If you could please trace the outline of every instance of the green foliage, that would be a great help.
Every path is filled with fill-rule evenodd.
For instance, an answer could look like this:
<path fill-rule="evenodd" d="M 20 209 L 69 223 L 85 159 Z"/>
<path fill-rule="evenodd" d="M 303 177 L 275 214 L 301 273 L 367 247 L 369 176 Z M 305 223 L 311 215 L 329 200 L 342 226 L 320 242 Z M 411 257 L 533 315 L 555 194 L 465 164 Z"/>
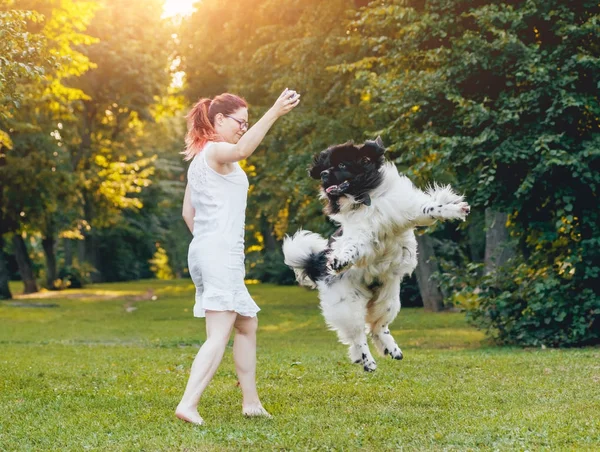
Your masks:
<path fill-rule="evenodd" d="M 41 44 L 38 54 L 31 54 L 32 64 L 37 63 L 44 75 L 29 80 L 17 73 L 13 78 L 21 83 L 19 108 L 0 118 L 0 128 L 8 130 L 15 147 L 6 156 L 6 164 L 0 163 L 0 200 L 4 194 L 3 207 L 6 230 L 40 231 L 46 237 L 55 238 L 85 239 L 86 257 L 95 268 L 95 275 L 106 270 L 108 280 L 148 276 L 147 261 L 136 262 L 149 242 L 153 248 L 156 236 L 140 237 L 140 243 L 124 244 L 102 228 L 113 228 L 122 233 L 131 227 L 123 224 L 121 212 L 126 209 L 137 211 L 142 208 L 141 193 L 153 183 L 157 145 L 148 145 L 152 134 L 147 131 L 156 118 L 172 112 L 175 96 L 166 92 L 170 81 L 169 61 L 173 50 L 172 25 L 161 19 L 162 1 L 145 2 L 144 8 L 133 8 L 129 2 L 114 0 L 97 2 L 68 0 L 19 0 L 11 3 L 11 7 L 36 13 L 10 11 L 2 17 L 10 17 L 16 25 L 5 30 L 14 42 L 7 42 L 16 53 L 15 67 L 22 68 L 28 61 L 26 52 L 18 53 L 29 42 L 29 51 L 34 52 L 34 38 Z M 120 252 L 110 254 L 101 247 L 94 249 L 100 237 L 113 237 Z M 43 60 L 43 51 L 53 56 L 51 60 Z M 35 19 L 35 23 L 25 23 L 25 18 Z M 122 276 L 116 276 L 114 271 L 122 271 Z M 181 134 L 174 134 L 175 138 L 182 140 Z M 6 62 L 13 53 L 7 52 Z"/>
<path fill-rule="evenodd" d="M 410 173 L 418 179 L 452 180 L 476 208 L 489 207 L 511 213 L 510 229 L 518 244 L 524 267 L 515 263 L 505 270 L 512 276 L 496 278 L 498 286 L 490 286 L 489 303 L 481 303 L 480 310 L 492 309 L 496 300 L 491 287 L 495 287 L 515 302 L 515 312 L 502 309 L 494 311 L 493 321 L 498 328 L 514 320 L 521 302 L 538 312 L 537 303 L 544 303 L 549 312 L 563 312 L 570 306 L 561 321 L 547 323 L 545 316 L 537 326 L 541 331 L 531 338 L 527 323 L 518 323 L 507 341 L 527 345 L 537 340 L 554 346 L 583 344 L 597 339 L 599 293 L 594 282 L 600 270 L 600 247 L 594 246 L 600 233 L 598 201 L 600 182 L 600 107 L 597 82 L 600 78 L 600 49 L 597 38 L 599 7 L 592 0 L 576 3 L 558 0 L 536 3 L 530 1 L 504 2 L 435 0 L 427 2 L 373 2 L 358 14 L 348 41 L 357 48 L 371 47 L 365 56 L 354 63 L 337 66 L 337 71 L 351 71 L 371 113 L 386 137 L 391 139 L 398 163 L 410 166 Z M 513 281 L 520 281 L 525 297 L 518 295 Z M 487 286 L 484 280 L 475 287 Z"/>
<path fill-rule="evenodd" d="M 72 167 L 77 176 L 77 191 L 80 195 L 80 216 L 91 227 L 90 231 L 83 231 L 88 252 L 87 256 L 98 271 L 97 279 L 122 280 L 149 275 L 148 261 L 152 256 L 155 236 L 142 237 L 132 230 L 142 224 L 142 232 L 147 230 L 142 223 L 145 217 L 125 216 L 133 221 L 129 224 L 123 224 L 123 211 L 138 212 L 143 208 L 142 193 L 154 182 L 156 155 L 145 136 L 154 125 L 154 108 L 167 93 L 170 81 L 169 62 L 172 50 L 171 25 L 161 19 L 162 2 L 158 0 L 145 2 L 142 9 L 124 0 L 107 0 L 99 2 L 100 6 L 86 31 L 97 40 L 82 50 L 95 66 L 72 83 L 86 93 L 88 98 L 74 105 L 73 118 L 64 135 L 64 144 L 69 152 Z M 114 245 L 102 243 L 99 254 L 93 250 L 100 237 L 116 239 Z M 140 240 L 135 243 L 123 242 L 124 237 Z M 121 233 L 115 234 L 115 227 Z"/>
<path fill-rule="evenodd" d="M 28 32 L 28 24 L 42 21 L 43 17 L 38 12 L 13 9 L 15 5 L 10 2 L 0 7 L 0 120 L 5 120 L 11 116 L 11 109 L 19 108 L 23 93 L 18 90 L 19 83 L 30 81 L 40 81 L 45 72 L 45 67 L 51 64 L 55 59 L 49 54 L 46 38 L 40 34 Z M 2 130 L 0 136 L 0 146 L 10 147 L 10 140 L 6 130 Z"/>
<path fill-rule="evenodd" d="M 0 171 L 6 183 L 4 191 L 5 206 L 4 211 L 5 221 L 15 229 L 27 230 L 31 232 L 48 230 L 55 221 L 66 225 L 73 217 L 71 208 L 77 201 L 77 195 L 74 191 L 75 178 L 71 171 L 68 156 L 63 148 L 57 145 L 54 132 L 46 133 L 37 129 L 20 131 L 13 134 L 13 149 L 6 154 L 6 171 Z"/>
<path fill-rule="evenodd" d="M 468 319 L 474 324 L 485 330 L 490 337 L 502 344 L 540 347 L 577 346 L 600 343 L 600 301 L 592 289 L 579 290 L 574 281 L 566 281 L 547 269 L 543 270 L 531 268 L 527 264 L 511 261 L 511 268 L 501 268 L 491 274 L 482 276 L 483 265 L 471 264 L 461 271 L 456 267 L 456 273 L 444 275 L 447 285 L 453 287 L 452 302 L 457 306 L 466 310 Z"/>
<path fill-rule="evenodd" d="M 54 242 L 60 231 L 73 225 L 78 219 L 74 207 L 78 200 L 69 156 L 62 143 L 63 121 L 71 116 L 73 103 L 86 97 L 81 90 L 68 86 L 67 79 L 80 75 L 90 67 L 90 61 L 75 48 L 91 43 L 93 40 L 82 32 L 93 14 L 95 8 L 92 2 L 67 0 L 40 1 L 36 0 L 19 0 L 8 2 L 9 14 L 36 19 L 28 22 L 22 21 L 22 42 L 16 44 L 7 55 L 13 55 L 22 68 L 21 58 L 31 57 L 31 63 L 40 69 L 35 77 L 16 74 L 14 82 L 18 84 L 13 94 L 20 100 L 7 108 L 0 115 L 0 129 L 7 131 L 11 142 L 10 149 L 0 154 L 0 212 L 2 226 L 0 233 L 11 232 L 23 232 L 38 233 Z M 49 274 L 48 278 L 54 281 L 58 275 Z M 36 42 L 40 47 L 36 53 Z M 47 249 L 54 249 L 51 244 Z"/>
<path fill-rule="evenodd" d="M 55 120 L 69 112 L 69 103 L 82 98 L 83 94 L 80 90 L 68 86 L 64 83 L 67 78 L 83 74 L 90 66 L 89 60 L 74 47 L 91 43 L 93 39 L 81 32 L 89 21 L 95 9 L 90 1 L 56 0 L 47 1 L 31 0 L 15 0 L 6 2 L 0 7 L 1 35 L 0 54 L 2 54 L 0 77 L 0 126 L 6 135 L 21 131 L 28 127 L 38 128 L 42 122 Z M 31 114 L 31 108 L 37 108 L 36 114 Z"/>

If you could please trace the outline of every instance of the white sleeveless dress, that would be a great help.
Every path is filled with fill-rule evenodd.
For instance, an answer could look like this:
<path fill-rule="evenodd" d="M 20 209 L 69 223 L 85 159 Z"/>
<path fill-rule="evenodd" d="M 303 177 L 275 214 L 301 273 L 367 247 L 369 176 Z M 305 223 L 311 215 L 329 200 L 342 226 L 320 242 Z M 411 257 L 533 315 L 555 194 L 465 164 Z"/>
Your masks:
<path fill-rule="evenodd" d="M 189 272 L 196 287 L 195 303 L 193 312 L 195 317 L 205 317 L 205 310 L 224 311 L 234 311 L 243 316 L 254 317 L 260 309 L 251 297 L 245 285 L 244 247 L 245 213 L 249 183 L 246 174 L 236 162 L 234 171 L 226 175 L 221 175 L 210 167 L 206 160 L 206 151 L 213 143 L 207 143 L 203 150 L 193 158 L 188 170 L 188 183 L 191 189 L 191 201 L 195 211 L 193 233 L 193 239 L 189 246 L 188 257 Z"/>

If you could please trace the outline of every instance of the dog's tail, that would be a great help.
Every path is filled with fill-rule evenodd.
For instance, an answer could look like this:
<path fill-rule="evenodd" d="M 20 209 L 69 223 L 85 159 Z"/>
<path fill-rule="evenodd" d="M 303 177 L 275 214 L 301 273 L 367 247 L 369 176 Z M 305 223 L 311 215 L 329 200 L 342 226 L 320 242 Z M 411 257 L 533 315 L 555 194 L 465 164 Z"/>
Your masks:
<path fill-rule="evenodd" d="M 300 230 L 292 237 L 286 236 L 283 245 L 284 262 L 293 269 L 299 284 L 307 287 L 316 288 L 316 281 L 321 278 L 326 274 L 326 252 L 329 242 L 318 234 L 308 231 Z"/>

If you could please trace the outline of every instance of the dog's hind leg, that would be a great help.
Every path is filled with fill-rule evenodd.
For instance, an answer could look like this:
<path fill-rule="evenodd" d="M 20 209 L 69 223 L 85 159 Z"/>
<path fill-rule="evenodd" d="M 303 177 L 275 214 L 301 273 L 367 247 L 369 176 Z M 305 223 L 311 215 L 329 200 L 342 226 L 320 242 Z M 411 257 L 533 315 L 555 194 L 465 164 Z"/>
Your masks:
<path fill-rule="evenodd" d="M 402 352 L 391 334 L 389 330 L 389 325 L 395 318 L 400 310 L 400 300 L 398 291 L 392 290 L 387 291 L 383 290 L 378 298 L 368 306 L 367 319 L 371 332 L 371 339 L 376 349 L 381 356 L 385 356 L 390 355 L 393 359 L 400 360 L 403 358 Z"/>
<path fill-rule="evenodd" d="M 369 350 L 365 328 L 366 304 L 368 300 L 367 294 L 355 289 L 347 281 L 339 280 L 327 287 L 320 287 L 321 308 L 326 321 L 329 327 L 336 332 L 340 341 L 349 346 L 349 355 L 352 362 L 361 365 L 365 371 L 374 371 L 377 367 L 374 359 Z"/>
<path fill-rule="evenodd" d="M 353 325 L 348 321 L 351 319 L 345 319 L 345 323 L 338 328 L 337 332 L 340 342 L 349 345 L 349 356 L 352 363 L 361 365 L 365 371 L 370 372 L 375 371 L 377 367 L 376 363 L 370 351 L 367 341 L 367 335 L 365 329 L 364 317 L 361 319 L 354 319 Z"/>
<path fill-rule="evenodd" d="M 387 323 L 382 323 L 380 328 L 376 329 L 371 332 L 371 336 L 374 344 L 378 352 L 382 355 L 390 355 L 391 358 L 398 360 L 403 359 L 403 353 L 391 334 Z"/>

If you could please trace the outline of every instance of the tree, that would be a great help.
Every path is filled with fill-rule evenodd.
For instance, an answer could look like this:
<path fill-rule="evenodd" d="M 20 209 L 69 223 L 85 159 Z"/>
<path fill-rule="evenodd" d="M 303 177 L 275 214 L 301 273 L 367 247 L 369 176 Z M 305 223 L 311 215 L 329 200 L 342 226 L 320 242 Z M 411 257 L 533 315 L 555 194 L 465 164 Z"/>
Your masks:
<path fill-rule="evenodd" d="M 598 5 L 590 1 L 576 3 L 558 0 L 536 3 L 529 1 L 505 2 L 436 0 L 428 2 L 372 2 L 355 21 L 357 46 L 364 42 L 371 47 L 370 55 L 343 68 L 355 72 L 357 82 L 384 132 L 393 139 L 399 162 L 411 164 L 411 170 L 418 174 L 457 179 L 475 208 L 488 208 L 507 214 L 510 234 L 518 243 L 516 260 L 508 267 L 481 281 L 473 295 L 479 302 L 474 318 L 500 341 L 528 345 L 577 345 L 600 340 L 600 300 L 595 283 L 600 271 L 598 238 L 599 134 L 598 78 L 600 49 L 597 38 Z"/>
<path fill-rule="evenodd" d="M 13 143 L 9 133 L 14 122 L 15 110 L 20 107 L 22 101 L 26 94 L 26 90 L 22 86 L 30 86 L 31 82 L 40 81 L 47 67 L 51 66 L 56 61 L 50 54 L 47 42 L 42 34 L 29 32 L 28 28 L 42 20 L 42 16 L 37 12 L 15 9 L 15 2 L 5 2 L 0 8 L 0 31 L 2 39 L 0 39 L 0 94 L 0 298 L 12 298 L 8 285 L 8 276 L 3 249 L 4 242 L 3 237 L 7 232 L 14 231 L 17 227 L 17 219 L 10 215 L 6 199 L 6 191 L 9 187 L 7 182 L 11 167 L 7 165 L 7 153 L 13 149 Z M 24 260 L 20 263 L 25 266 L 28 262 Z"/>
<path fill-rule="evenodd" d="M 438 272 L 439 268 L 435 260 L 434 248 L 431 237 L 425 234 L 416 234 L 418 249 L 418 264 L 415 271 L 420 293 L 423 301 L 423 305 L 425 309 L 434 312 L 438 312 L 444 310 L 444 297 L 440 289 L 432 279 L 432 275 Z"/>
<path fill-rule="evenodd" d="M 33 0 L 12 1 L 14 7 L 29 11 L 23 13 L 36 19 L 28 24 L 23 24 L 25 36 L 34 42 L 43 43 L 44 51 L 38 54 L 39 69 L 34 77 L 27 79 L 21 78 L 17 92 L 18 99 L 0 120 L 3 128 L 9 130 L 11 149 L 6 155 L 6 164 L 3 176 L 6 184 L 3 190 L 5 227 L 4 232 L 13 232 L 21 274 L 30 275 L 25 287 L 29 291 L 35 289 L 25 243 L 20 238 L 20 233 L 40 231 L 43 235 L 43 243 L 47 261 L 47 285 L 51 288 L 57 277 L 53 238 L 56 230 L 68 224 L 70 218 L 64 213 L 70 211 L 73 200 L 72 174 L 65 168 L 64 152 L 61 148 L 60 133 L 61 121 L 68 120 L 73 101 L 85 97 L 81 90 L 65 85 L 65 80 L 80 75 L 90 67 L 90 62 L 74 47 L 88 43 L 92 40 L 81 32 L 93 14 L 94 8 L 92 2 L 75 2 L 71 0 L 55 0 L 48 2 Z"/>
<path fill-rule="evenodd" d="M 187 274 L 187 253 L 191 234 L 181 216 L 185 185 L 185 177 L 183 157 L 180 152 L 183 148 L 184 138 L 186 130 L 186 123 L 183 117 L 185 104 L 185 100 L 181 94 L 181 86 L 172 86 L 166 94 L 151 109 L 156 122 L 154 127 L 146 133 L 143 146 L 157 156 L 155 182 L 142 196 L 142 201 L 146 207 L 142 213 L 146 224 L 151 225 L 147 229 L 151 234 L 154 255 L 159 259 L 164 250 L 162 265 L 155 264 L 158 273 L 175 277 L 181 277 Z"/>
<path fill-rule="evenodd" d="M 20 105 L 22 94 L 18 89 L 19 82 L 36 80 L 40 80 L 44 72 L 45 66 L 52 63 L 53 59 L 50 55 L 43 36 L 28 32 L 28 25 L 42 20 L 42 16 L 38 12 L 15 9 L 15 1 L 6 1 L 0 8 L 0 31 L 2 39 L 0 41 L 0 70 L 0 119 L 3 123 L 0 129 L 0 149 L 13 147 L 10 137 L 5 127 L 4 121 L 12 116 L 12 111 Z"/>
<path fill-rule="evenodd" d="M 75 104 L 73 118 L 63 135 L 63 143 L 69 151 L 72 171 L 77 177 L 77 191 L 81 194 L 80 201 L 81 214 L 86 226 L 81 232 L 85 240 L 79 256 L 96 268 L 95 280 L 103 279 L 98 253 L 101 229 L 117 224 L 124 209 L 141 209 L 142 205 L 139 196 L 143 188 L 149 186 L 154 169 L 154 156 L 146 153 L 140 144 L 146 125 L 153 121 L 150 109 L 156 97 L 165 92 L 170 82 L 168 67 L 170 47 L 170 26 L 161 19 L 162 4 L 159 0 L 147 1 L 141 9 L 125 0 L 105 0 L 88 28 L 89 34 L 97 39 L 96 43 L 83 49 L 84 53 L 96 66 L 72 83 L 89 96 Z"/>
<path fill-rule="evenodd" d="M 508 214 L 495 211 L 488 207 L 485 211 L 486 230 L 485 251 L 484 261 L 485 263 L 485 273 L 492 273 L 496 268 L 505 265 L 514 255 L 509 231 L 505 224 L 509 221 Z"/>

